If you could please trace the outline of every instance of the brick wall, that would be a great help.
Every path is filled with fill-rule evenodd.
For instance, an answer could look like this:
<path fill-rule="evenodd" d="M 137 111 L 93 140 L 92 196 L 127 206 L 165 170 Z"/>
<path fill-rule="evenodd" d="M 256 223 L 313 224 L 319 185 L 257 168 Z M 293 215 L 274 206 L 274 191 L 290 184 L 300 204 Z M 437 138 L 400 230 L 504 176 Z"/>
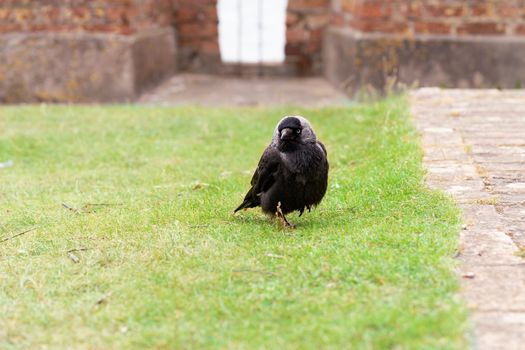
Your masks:
<path fill-rule="evenodd" d="M 524 85 L 525 73 L 522 68 L 525 64 L 525 0 L 333 0 L 335 26 L 328 29 L 324 38 L 324 72 L 328 80 L 352 94 L 357 94 L 362 90 L 382 92 L 409 86 L 437 86 L 453 88 L 516 88 Z"/>
<path fill-rule="evenodd" d="M 275 73 L 304 75 L 320 72 L 322 64 L 321 49 L 325 29 L 331 25 L 353 28 L 364 32 L 399 33 L 409 35 L 423 34 L 464 35 L 525 35 L 525 0 L 288 0 L 285 67 Z M 177 30 L 178 61 L 180 69 L 204 72 L 228 72 L 221 63 L 218 39 L 218 29 L 217 0 L 0 0 L 0 34 L 14 32 L 65 32 L 112 33 L 129 35 L 149 29 L 175 26 Z"/>
<path fill-rule="evenodd" d="M 295 67 L 294 71 L 300 75 L 315 73 L 320 72 L 322 64 L 321 53 L 323 33 L 325 29 L 331 22 L 331 0 L 288 0 L 286 24 L 287 28 L 286 35 L 286 44 L 285 48 L 286 58 L 286 63 Z"/>
<path fill-rule="evenodd" d="M 176 48 L 173 27 L 173 0 L 0 0 L 0 102 L 81 102 L 104 101 L 131 101 L 140 93 L 174 74 L 176 69 Z"/>
<path fill-rule="evenodd" d="M 129 35 L 147 29 L 170 26 L 173 21 L 173 6 L 171 0 L 47 0 L 33 1 L 29 0 L 0 0 L 0 33 L 17 32 L 94 32 L 113 33 Z"/>
<path fill-rule="evenodd" d="M 397 33 L 412 35 L 413 34 L 470 35 L 525 35 L 525 1 L 520 0 L 389 0 L 338 0 L 339 7 L 334 19 L 334 24 L 341 26 L 348 26 L 364 32 Z"/>
<path fill-rule="evenodd" d="M 218 27 L 217 0 L 172 0 L 174 10 L 177 33 L 177 39 L 179 51 L 179 64 L 181 69 L 208 71 L 220 64 L 220 54 L 218 40 Z"/>

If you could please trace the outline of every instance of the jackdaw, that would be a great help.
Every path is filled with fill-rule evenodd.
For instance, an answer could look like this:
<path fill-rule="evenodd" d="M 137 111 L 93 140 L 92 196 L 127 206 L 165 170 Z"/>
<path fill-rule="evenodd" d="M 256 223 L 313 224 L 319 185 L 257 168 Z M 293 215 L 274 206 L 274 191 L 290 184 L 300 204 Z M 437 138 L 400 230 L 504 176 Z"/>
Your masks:
<path fill-rule="evenodd" d="M 278 124 L 273 135 L 272 142 L 265 150 L 259 162 L 251 181 L 251 186 L 242 203 L 234 212 L 244 209 L 261 206 L 263 212 L 277 215 L 283 222 L 285 226 L 292 227 L 284 215 L 294 211 L 299 211 L 301 216 L 305 209 L 310 209 L 320 203 L 326 192 L 329 166 L 327 159 L 327 152 L 325 146 L 318 140 L 308 120 L 300 116 L 286 116 Z"/>

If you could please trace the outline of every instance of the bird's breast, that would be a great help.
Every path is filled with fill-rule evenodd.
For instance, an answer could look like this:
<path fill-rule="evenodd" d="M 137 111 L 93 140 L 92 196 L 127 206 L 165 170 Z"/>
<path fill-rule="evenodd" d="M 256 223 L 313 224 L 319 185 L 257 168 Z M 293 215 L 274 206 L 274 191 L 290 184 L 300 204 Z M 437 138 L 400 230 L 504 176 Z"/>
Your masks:
<path fill-rule="evenodd" d="M 301 151 L 286 153 L 281 153 L 282 163 L 286 169 L 288 171 L 298 176 L 297 181 L 302 181 L 307 182 L 309 177 L 315 177 L 323 161 L 324 153 L 319 152 L 316 146 Z"/>
<path fill-rule="evenodd" d="M 308 181 L 307 177 L 301 174 L 298 174 L 296 177 L 296 181 L 297 183 L 302 185 L 306 185 L 306 184 Z"/>

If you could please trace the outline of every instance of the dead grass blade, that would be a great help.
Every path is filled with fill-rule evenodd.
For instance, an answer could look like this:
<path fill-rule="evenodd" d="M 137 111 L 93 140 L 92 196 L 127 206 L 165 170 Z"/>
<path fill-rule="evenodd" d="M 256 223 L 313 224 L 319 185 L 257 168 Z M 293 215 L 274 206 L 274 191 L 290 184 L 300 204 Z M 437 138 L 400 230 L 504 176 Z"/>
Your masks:
<path fill-rule="evenodd" d="M 35 230 L 37 228 L 32 228 L 27 230 L 14 235 L 10 237 L 2 238 L 4 239 L 0 240 L 0 243 L 3 243 L 10 240 L 23 235 L 27 233 Z"/>

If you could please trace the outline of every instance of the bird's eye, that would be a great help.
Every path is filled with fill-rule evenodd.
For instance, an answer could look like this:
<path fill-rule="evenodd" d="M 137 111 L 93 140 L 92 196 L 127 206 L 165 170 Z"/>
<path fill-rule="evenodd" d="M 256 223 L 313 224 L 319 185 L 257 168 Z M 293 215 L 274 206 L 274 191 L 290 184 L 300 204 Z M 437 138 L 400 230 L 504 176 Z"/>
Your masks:
<path fill-rule="evenodd" d="M 299 134 L 301 133 L 301 129 L 296 129 L 296 133 Z"/>

